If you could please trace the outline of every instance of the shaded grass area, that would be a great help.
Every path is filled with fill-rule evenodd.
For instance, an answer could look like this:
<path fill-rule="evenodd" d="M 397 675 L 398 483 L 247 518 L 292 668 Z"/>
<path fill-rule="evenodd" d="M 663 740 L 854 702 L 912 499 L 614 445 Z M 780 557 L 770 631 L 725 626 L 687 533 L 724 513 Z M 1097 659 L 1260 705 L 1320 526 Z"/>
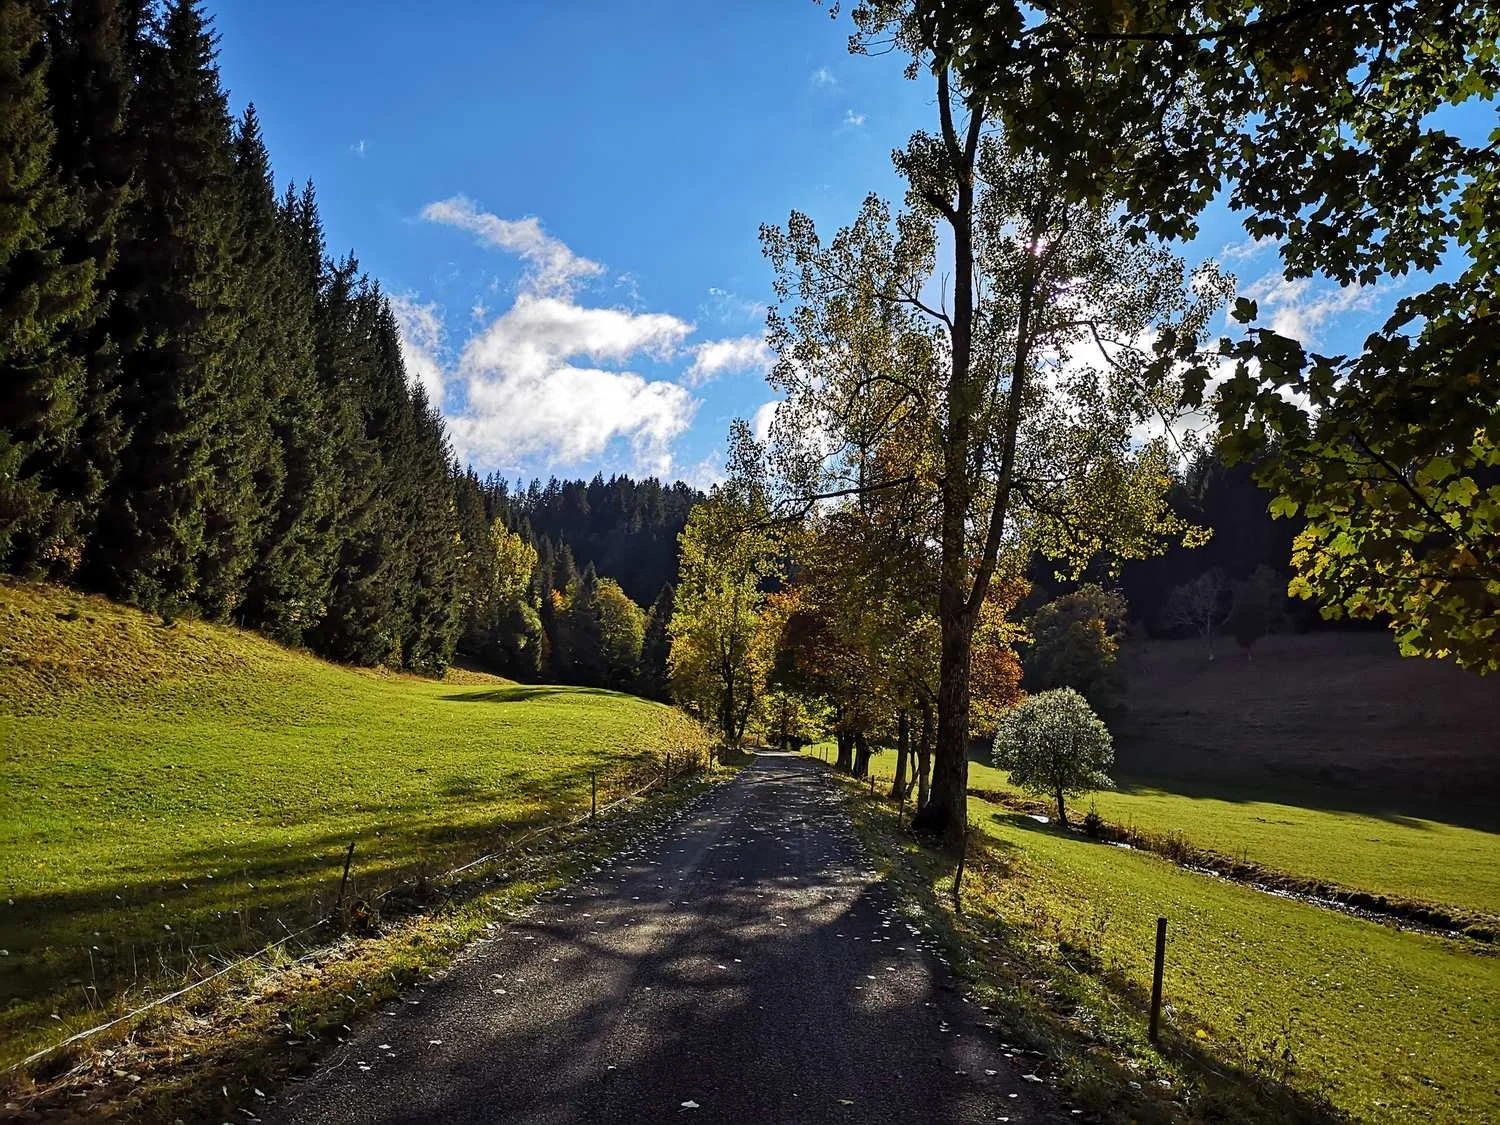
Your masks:
<path fill-rule="evenodd" d="M 601 800 L 663 765 L 667 754 L 702 753 L 702 731 L 670 708 L 616 693 L 518 685 L 468 672 L 456 683 L 344 668 L 278 647 L 248 633 L 186 621 L 169 626 L 136 611 L 55 588 L 0 582 L 0 878 L 5 902 L 0 908 L 0 1066 L 321 916 L 336 903 L 346 848 L 356 842 L 348 895 L 368 902 L 398 882 L 422 880 L 530 829 L 588 808 L 591 771 L 601 776 Z"/>
<path fill-rule="evenodd" d="M 1264 794 L 1237 796 L 1226 781 L 1208 790 L 1158 778 L 1148 782 L 1116 777 L 1119 788 L 1076 800 L 1069 808 L 1069 819 L 1077 824 L 1093 801 L 1104 821 L 1158 835 L 1180 833 L 1198 847 L 1272 870 L 1375 894 L 1500 917 L 1500 834 L 1407 815 L 1388 807 L 1386 812 L 1352 812 L 1327 804 L 1318 788 L 1303 785 L 1284 788 L 1279 800 L 1261 799 Z M 1005 771 L 972 759 L 969 764 L 969 789 L 1020 794 Z M 888 750 L 872 759 L 872 772 L 889 787 L 896 756 Z"/>
<path fill-rule="evenodd" d="M 1011 858 L 1012 876 L 985 887 L 978 902 L 1045 954 L 1065 954 L 1079 967 L 1094 970 L 1104 1002 L 1114 993 L 1149 990 L 1154 927 L 1158 914 L 1169 918 L 1168 1017 L 1178 1034 L 1211 1044 L 1219 1057 L 1285 1073 L 1292 1085 L 1325 1094 L 1332 1103 L 1370 1121 L 1492 1121 L 1500 1106 L 1493 1077 L 1500 1069 L 1500 1047 L 1492 1031 L 1500 1022 L 1500 959 L 1474 943 L 1407 933 L 1179 869 L 1157 857 L 1093 842 L 979 800 L 970 805 L 976 824 Z"/>
<path fill-rule="evenodd" d="M 324 946 L 293 945 L 271 964 L 257 963 L 181 1001 L 154 1010 L 127 1028 L 109 1032 L 83 1049 L 53 1057 L 34 1078 L 12 1077 L 3 1095 L 28 1112 L 63 1121 L 126 1120 L 145 1123 L 254 1118 L 275 1088 L 309 1069 L 347 1036 L 355 1021 L 438 976 L 476 937 L 493 936 L 540 896 L 571 883 L 639 836 L 658 831 L 690 801 L 725 775 L 718 771 L 676 777 L 671 786 L 625 803 L 595 823 L 548 831 L 515 855 L 432 889 L 410 915 L 388 920 L 374 936 L 344 938 Z"/>
<path fill-rule="evenodd" d="M 1177 868 L 1161 858 L 1094 842 L 982 801 L 970 800 L 974 828 L 963 888 L 964 918 L 952 916 L 952 862 L 922 848 L 897 826 L 889 804 L 866 799 L 851 803 L 864 830 L 894 863 L 915 875 L 913 894 L 927 915 L 946 920 L 958 959 L 1011 1037 L 1054 1058 L 1063 1087 L 1086 1108 L 1116 1121 L 1249 1122 L 1362 1120 L 1494 1122 L 1500 1112 L 1493 1076 L 1500 1064 L 1500 1046 L 1491 1032 L 1500 1016 L 1500 960 L 1479 944 L 1401 932 Z M 1169 917 L 1164 1029 L 1159 1051 L 1145 1037 L 1156 917 Z"/>
<path fill-rule="evenodd" d="M 1249 660 L 1231 644 L 1210 663 L 1201 641 L 1133 640 L 1121 645 L 1120 664 L 1126 683 L 1121 709 L 1110 716 L 1119 773 L 1133 779 L 1165 779 L 1157 785 L 1174 793 L 1188 793 L 1184 780 L 1232 800 L 1252 793 L 1262 800 L 1329 810 L 1413 815 L 1445 823 L 1500 830 L 1500 759 L 1493 753 L 1495 729 L 1500 728 L 1500 695 L 1489 680 L 1441 661 L 1400 657 L 1387 631 L 1338 630 L 1264 637 Z"/>

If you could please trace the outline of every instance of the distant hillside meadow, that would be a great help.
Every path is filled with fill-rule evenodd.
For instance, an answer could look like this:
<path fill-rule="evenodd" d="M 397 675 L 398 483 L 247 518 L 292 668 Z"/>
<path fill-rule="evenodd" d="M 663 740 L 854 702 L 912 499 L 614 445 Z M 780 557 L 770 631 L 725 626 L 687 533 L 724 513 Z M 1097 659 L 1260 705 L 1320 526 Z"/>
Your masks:
<path fill-rule="evenodd" d="M 0 582 L 0 890 L 0 1038 L 4 1064 L 198 967 L 259 945 L 315 918 L 332 905 L 347 844 L 356 841 L 352 878 L 360 894 L 376 893 L 419 871 L 437 872 L 498 845 L 509 835 L 588 807 L 590 772 L 609 777 L 704 745 L 699 728 L 665 705 L 601 690 L 519 685 L 493 677 L 455 672 L 443 681 L 344 668 L 276 646 L 250 633 L 184 620 L 169 625 L 136 610 L 52 587 Z"/>

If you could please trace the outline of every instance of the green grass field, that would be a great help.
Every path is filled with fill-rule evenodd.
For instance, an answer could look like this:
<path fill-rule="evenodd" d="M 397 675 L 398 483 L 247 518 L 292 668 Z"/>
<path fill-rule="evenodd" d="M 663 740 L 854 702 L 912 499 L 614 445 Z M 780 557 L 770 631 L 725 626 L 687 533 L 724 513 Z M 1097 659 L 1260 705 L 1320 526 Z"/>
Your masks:
<path fill-rule="evenodd" d="M 1085 950 L 1127 985 L 1135 1004 L 1150 990 L 1155 919 L 1169 918 L 1169 953 L 1164 992 L 1172 1026 L 1237 1064 L 1277 1064 L 1285 1048 L 1292 1052 L 1291 1085 L 1321 1091 L 1337 1106 L 1367 1121 L 1495 1122 L 1500 1111 L 1495 1075 L 1500 1072 L 1500 958 L 1472 943 L 1407 933 L 1183 870 L 1160 858 L 1063 833 L 999 806 L 972 800 L 971 819 L 997 842 L 1013 870 L 984 905 L 1039 944 Z M 1105 1003 L 1132 1003 L 1105 987 Z"/>
<path fill-rule="evenodd" d="M 1157 856 L 1100 843 L 971 796 L 970 820 L 992 838 L 1010 873 L 986 885 L 983 904 L 1012 934 L 1049 956 L 1081 962 L 1097 982 L 1088 994 L 1101 1022 L 1124 1009 L 1138 1010 L 1149 990 L 1155 918 L 1169 917 L 1170 941 L 1166 992 L 1175 1026 L 1203 1049 L 1237 1068 L 1281 1067 L 1283 1050 L 1292 1052 L 1291 1084 L 1320 1093 L 1361 1120 L 1500 1122 L 1495 1074 L 1500 1072 L 1500 957 L 1481 943 L 1416 935 L 1182 869 Z M 1500 835 L 1420 819 L 1270 802 L 1187 796 L 1165 788 L 1129 787 L 1095 796 L 1101 817 L 1155 832 L 1180 831 L 1190 842 L 1281 871 L 1405 898 L 1500 914 Z M 1015 792 L 1005 772 L 971 761 L 970 790 Z M 888 787 L 895 757 L 889 751 L 873 758 L 872 773 Z M 1069 810 L 1075 823 L 1089 807 L 1087 797 Z"/>
<path fill-rule="evenodd" d="M 1252 799 L 1238 800 L 1172 791 L 1161 778 L 1149 784 L 1120 778 L 1120 790 L 1101 792 L 1073 803 L 1068 815 L 1077 824 L 1093 800 L 1105 821 L 1158 834 L 1180 831 L 1192 844 L 1287 874 L 1327 881 L 1347 888 L 1500 917 L 1500 834 L 1391 812 L 1354 812 L 1322 806 L 1327 794 L 1307 785 L 1286 792 L 1302 792 L 1307 804 Z M 1015 791 L 1005 771 L 970 761 L 970 789 Z M 888 783 L 894 772 L 894 754 L 888 750 L 872 759 L 873 772 Z"/>
<path fill-rule="evenodd" d="M 590 770 L 618 777 L 647 757 L 702 748 L 700 731 L 670 708 L 610 692 L 518 685 L 462 672 L 442 682 L 344 668 L 275 646 L 248 633 L 185 621 L 169 626 L 133 610 L 56 589 L 6 582 L 0 588 L 0 873 L 5 903 L 0 909 L 0 1065 L 117 1009 L 126 995 L 138 996 L 320 916 L 336 896 L 345 849 L 353 839 L 355 893 L 371 895 L 422 872 L 433 874 L 500 845 L 507 835 L 588 807 Z"/>

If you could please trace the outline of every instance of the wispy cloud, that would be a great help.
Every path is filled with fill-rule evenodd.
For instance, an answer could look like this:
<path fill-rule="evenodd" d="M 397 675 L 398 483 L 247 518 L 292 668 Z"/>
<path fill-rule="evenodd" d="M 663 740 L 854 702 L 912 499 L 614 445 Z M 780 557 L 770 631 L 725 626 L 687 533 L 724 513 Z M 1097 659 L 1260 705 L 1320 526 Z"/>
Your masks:
<path fill-rule="evenodd" d="M 683 470 L 681 477 L 687 484 L 706 492 L 716 485 L 723 483 L 728 478 L 723 466 L 723 457 L 721 451 L 714 451 Z"/>
<path fill-rule="evenodd" d="M 863 114 L 856 113 L 851 109 L 846 111 L 844 123 L 852 127 L 858 127 L 863 126 L 867 117 Z"/>
<path fill-rule="evenodd" d="M 722 323 L 737 323 L 745 321 L 764 321 L 769 310 L 765 303 L 748 298 L 720 287 L 710 287 L 707 291 L 709 299 L 700 308 L 701 313 Z"/>
<path fill-rule="evenodd" d="M 349 151 L 359 157 L 363 158 L 367 150 L 367 143 L 365 139 L 360 139 L 349 146 Z"/>
<path fill-rule="evenodd" d="M 1240 291 L 1239 295 L 1255 301 L 1261 306 L 1260 320 L 1277 333 L 1298 340 L 1306 346 L 1317 346 L 1322 342 L 1324 329 L 1331 321 L 1347 313 L 1368 311 L 1373 308 L 1388 287 L 1379 285 L 1345 285 L 1319 284 L 1308 278 L 1289 279 L 1275 272 L 1265 275 Z"/>
<path fill-rule="evenodd" d="M 836 88 L 839 84 L 836 77 L 827 66 L 820 66 L 812 73 L 810 81 L 814 86 L 822 88 Z"/>
<path fill-rule="evenodd" d="M 533 216 L 511 221 L 480 210 L 474 201 L 461 194 L 429 204 L 420 212 L 423 220 L 455 227 L 472 233 L 483 243 L 519 256 L 529 265 L 524 290 L 538 294 L 570 294 L 579 281 L 604 274 L 605 270 L 601 264 L 576 254 L 564 242 L 544 232 L 540 219 Z"/>
<path fill-rule="evenodd" d="M 408 380 L 423 388 L 430 403 L 441 410 L 444 404 L 445 378 L 438 356 L 443 336 L 442 318 L 435 303 L 421 304 L 412 295 L 388 295 L 388 302 L 397 319 L 401 334 L 401 353 Z"/>
<path fill-rule="evenodd" d="M 1279 245 L 1279 240 L 1272 236 L 1262 236 L 1228 244 L 1221 249 L 1219 257 L 1226 262 L 1242 261 L 1256 257 L 1265 251 Z"/>
<path fill-rule="evenodd" d="M 754 372 L 763 373 L 769 369 L 773 361 L 773 355 L 763 336 L 746 336 L 711 341 L 695 346 L 693 362 L 684 374 L 684 381 L 690 386 L 697 386 L 725 373 Z"/>

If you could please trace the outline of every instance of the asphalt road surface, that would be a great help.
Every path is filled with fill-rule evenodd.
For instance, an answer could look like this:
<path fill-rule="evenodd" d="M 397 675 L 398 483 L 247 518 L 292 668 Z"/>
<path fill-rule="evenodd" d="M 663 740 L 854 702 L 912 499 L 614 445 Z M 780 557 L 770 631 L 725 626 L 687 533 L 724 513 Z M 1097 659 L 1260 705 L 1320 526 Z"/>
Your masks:
<path fill-rule="evenodd" d="M 732 781 L 706 792 L 665 829 L 469 951 L 450 973 L 369 1019 L 304 1082 L 285 1089 L 268 1117 L 287 1123 L 583 1123 L 680 1121 L 711 1123 L 1035 1122 L 1072 1120 L 1020 1059 L 1011 1057 L 984 1012 L 952 987 L 925 934 L 897 912 L 894 898 L 874 873 L 840 806 L 840 791 L 810 760 L 763 754 Z"/>

